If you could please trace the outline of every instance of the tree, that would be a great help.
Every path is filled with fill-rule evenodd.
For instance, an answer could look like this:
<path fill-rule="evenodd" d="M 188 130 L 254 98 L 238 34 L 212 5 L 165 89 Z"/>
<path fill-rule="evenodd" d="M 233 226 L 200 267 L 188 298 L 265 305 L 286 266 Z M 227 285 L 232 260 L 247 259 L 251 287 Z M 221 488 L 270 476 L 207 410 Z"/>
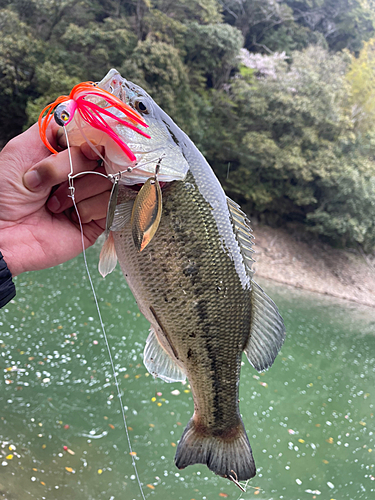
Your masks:
<path fill-rule="evenodd" d="M 0 31 L 2 35 L 0 39 L 0 108 L 5 119 L 2 119 L 0 125 L 0 146 L 19 131 L 26 119 L 25 109 L 28 96 L 28 92 L 32 92 L 32 83 L 37 62 L 42 52 L 42 46 L 41 42 L 33 37 L 30 29 L 25 23 L 21 21 L 16 13 L 9 9 L 2 9 L 0 12 Z"/>
<path fill-rule="evenodd" d="M 347 78 L 351 86 L 353 119 L 355 120 L 356 129 L 362 133 L 365 133 L 374 128 L 375 118 L 375 39 L 372 39 L 365 43 L 363 48 L 360 53 L 358 58 L 351 56 L 351 62 Z"/>
<path fill-rule="evenodd" d="M 368 247 L 375 244 L 375 194 L 374 189 L 375 165 L 372 159 L 375 148 L 365 151 L 354 133 L 350 102 L 350 87 L 345 77 L 349 57 L 340 54 L 332 56 L 322 48 L 310 47 L 304 51 L 292 54 L 293 61 L 289 66 L 284 57 L 248 55 L 242 61 L 248 63 L 242 70 L 242 76 L 233 78 L 228 93 L 217 93 L 215 112 L 216 129 L 221 133 L 208 136 L 205 148 L 211 161 L 218 166 L 218 172 L 228 193 L 245 206 L 250 215 L 256 215 L 267 223 L 279 225 L 286 222 L 301 223 L 316 232 L 344 244 L 364 244 Z M 346 203 L 351 188 L 352 199 Z"/>

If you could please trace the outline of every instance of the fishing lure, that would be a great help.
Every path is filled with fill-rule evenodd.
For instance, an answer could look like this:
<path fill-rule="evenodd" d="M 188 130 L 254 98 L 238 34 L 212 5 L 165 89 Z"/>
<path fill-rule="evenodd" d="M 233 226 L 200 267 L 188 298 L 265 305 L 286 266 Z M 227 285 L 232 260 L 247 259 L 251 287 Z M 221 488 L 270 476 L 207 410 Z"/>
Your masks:
<path fill-rule="evenodd" d="M 108 135 L 122 150 L 131 162 L 136 160 L 135 155 L 119 135 L 116 131 L 114 121 L 131 129 L 147 138 L 151 137 L 136 126 L 139 125 L 146 127 L 149 126 L 134 109 L 109 92 L 100 88 L 94 82 L 83 82 L 74 86 L 69 96 L 60 96 L 55 101 L 44 108 L 40 114 L 38 121 L 40 136 L 44 144 L 52 153 L 57 154 L 57 151 L 52 147 L 47 138 L 46 133 L 47 128 L 53 117 L 58 125 L 65 127 L 71 122 L 77 110 L 84 123 L 85 122 L 90 126 Z M 123 119 L 108 108 L 114 108 L 125 115 Z M 100 105 L 93 101 L 98 101 L 97 97 L 104 100 L 104 105 Z"/>
<path fill-rule="evenodd" d="M 160 222 L 162 211 L 162 194 L 160 185 L 157 176 L 160 166 L 160 161 L 157 165 L 155 175 L 146 181 L 140 190 L 135 200 L 131 216 L 132 235 L 135 246 L 139 252 L 143 251 L 148 244 L 150 243 L 158 228 Z"/>

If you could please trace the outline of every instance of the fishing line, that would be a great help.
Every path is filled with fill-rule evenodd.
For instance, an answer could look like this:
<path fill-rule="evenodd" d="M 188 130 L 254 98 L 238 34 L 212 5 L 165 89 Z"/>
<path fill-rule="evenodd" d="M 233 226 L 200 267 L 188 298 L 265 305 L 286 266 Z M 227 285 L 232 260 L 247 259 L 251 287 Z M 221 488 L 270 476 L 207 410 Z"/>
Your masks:
<path fill-rule="evenodd" d="M 82 222 L 75 199 L 75 193 L 74 182 L 73 167 L 68 136 L 64 126 L 65 137 L 66 136 L 70 167 L 70 172 L 68 175 L 70 194 L 77 216 L 81 234 L 81 239 L 84 262 L 87 274 L 94 298 L 102 331 L 111 365 L 118 397 L 119 398 L 124 425 L 126 435 L 133 466 L 137 481 L 143 500 L 146 500 L 142 487 L 134 457 L 134 453 L 132 447 L 125 414 L 122 398 L 111 351 L 101 313 L 94 286 L 89 269 L 87 261 Z"/>
<path fill-rule="evenodd" d="M 100 172 L 94 171 L 88 171 L 80 172 L 76 174 L 72 175 L 72 166 L 71 171 L 67 178 L 72 179 L 72 180 L 80 176 L 88 174 L 93 174 L 98 175 L 110 180 L 118 178 L 121 178 L 122 174 L 132 171 L 138 168 L 144 167 L 144 166 L 154 162 L 159 162 L 165 157 L 165 153 L 159 157 L 154 158 L 146 162 L 137 164 L 133 167 L 128 167 L 125 171 L 120 171 L 115 174 L 104 174 Z M 70 188 L 69 189 L 73 188 L 73 185 L 69 184 Z M 70 156 L 70 150 L 68 146 L 69 158 Z"/>

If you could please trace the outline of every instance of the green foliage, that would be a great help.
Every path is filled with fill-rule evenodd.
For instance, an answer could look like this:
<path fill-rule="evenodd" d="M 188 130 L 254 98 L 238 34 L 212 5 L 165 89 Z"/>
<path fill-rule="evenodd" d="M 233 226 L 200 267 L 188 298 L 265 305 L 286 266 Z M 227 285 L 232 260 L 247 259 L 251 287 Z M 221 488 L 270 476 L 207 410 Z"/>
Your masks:
<path fill-rule="evenodd" d="M 0 39 L 0 108 L 4 114 L 4 119 L 0 123 L 0 145 L 19 131 L 26 119 L 25 110 L 26 104 L 28 97 L 28 93 L 32 87 L 32 83 L 37 62 L 42 53 L 43 47 L 41 42 L 33 37 L 30 29 L 25 23 L 21 21 L 16 13 L 8 9 L 2 9 L 0 12 L 0 31 L 2 35 Z M 13 118 L 8 121 L 6 117 L 11 117 Z"/>
<path fill-rule="evenodd" d="M 304 223 L 309 229 L 346 245 L 363 244 L 369 248 L 375 245 L 375 165 L 355 135 L 350 106 L 350 87 L 345 77 L 348 60 L 347 55 L 332 55 L 318 47 L 311 47 L 303 52 L 293 53 L 293 63 L 289 65 L 274 58 L 276 77 L 259 75 L 257 79 L 237 77 L 233 79 L 228 96 L 218 95 L 215 111 L 219 134 L 208 136 L 205 149 L 216 165 L 227 192 L 233 197 L 245 204 L 249 212 L 272 224 L 281 224 L 284 220 Z M 230 135 L 226 129 L 225 123 L 229 123 Z M 223 145 L 215 152 L 215 144 Z M 263 65 L 269 72 L 269 65 Z"/>
<path fill-rule="evenodd" d="M 199 25 L 196 21 L 188 24 L 184 39 L 185 62 L 187 66 L 205 78 L 207 86 L 211 87 L 218 88 L 228 80 L 231 70 L 238 66 L 237 58 L 243 43 L 243 38 L 240 31 L 233 27 L 227 24 L 219 24 Z"/>
<path fill-rule="evenodd" d="M 352 100 L 353 107 L 352 111 L 357 130 L 364 133 L 373 128 L 375 121 L 375 39 L 371 39 L 369 42 L 365 43 L 363 48 L 360 53 L 358 58 L 351 56 L 351 63 L 347 78 L 351 86 Z"/>
<path fill-rule="evenodd" d="M 375 246 L 374 169 L 375 147 L 374 40 L 375 0 L 174 0 L 0 0 L 0 103 L 3 119 L 0 125 L 0 145 L 36 120 L 42 108 L 61 94 L 68 94 L 76 82 L 100 79 L 114 66 L 127 78 L 143 86 L 191 138 L 207 157 L 232 197 L 244 205 L 252 215 L 271 224 L 300 223 L 309 230 L 344 245 L 360 244 L 369 250 Z"/>
<path fill-rule="evenodd" d="M 271 0 L 222 0 L 223 8 L 226 21 L 238 27 L 242 32 L 245 38 L 245 47 L 252 51 L 285 51 L 289 53 L 294 50 L 301 50 L 311 44 L 318 44 L 336 51 L 346 48 L 352 51 L 359 51 L 364 40 L 368 40 L 374 33 L 375 23 L 375 13 L 373 0 L 285 0 L 278 1 Z"/>
<path fill-rule="evenodd" d="M 363 40 L 368 40 L 374 33 L 374 12 L 373 7 L 368 2 L 361 0 L 312 0 L 308 1 L 302 0 L 283 0 L 293 11 L 295 17 L 300 24 L 313 31 L 317 31 L 323 35 L 330 49 L 337 51 L 346 48 L 352 51 L 359 51 L 361 47 Z"/>

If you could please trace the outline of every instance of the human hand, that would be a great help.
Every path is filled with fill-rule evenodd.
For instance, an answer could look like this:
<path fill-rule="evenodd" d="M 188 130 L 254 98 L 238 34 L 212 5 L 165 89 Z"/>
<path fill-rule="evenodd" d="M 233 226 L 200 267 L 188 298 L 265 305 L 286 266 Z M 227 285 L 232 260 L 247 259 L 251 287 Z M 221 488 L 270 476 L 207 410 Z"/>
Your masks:
<path fill-rule="evenodd" d="M 0 170 L 1 174 L 0 193 L 0 250 L 9 269 L 14 276 L 26 271 L 43 269 L 57 265 L 74 257 L 82 251 L 81 234 L 71 198 L 68 197 L 69 193 L 67 178 L 70 171 L 68 151 L 64 150 L 57 155 L 51 154 L 40 140 L 37 123 L 29 129 L 9 142 L 0 153 Z M 87 174 L 74 180 L 76 201 L 82 222 L 85 247 L 92 245 L 105 228 L 105 220 L 112 182 L 100 176 Z M 97 157 L 85 143 L 81 148 L 72 147 L 71 151 L 74 173 L 89 171 L 105 171 L 97 167 Z M 57 127 L 53 124 L 49 129 L 48 140 L 56 146 L 56 137 Z M 50 198 L 52 188 L 57 186 L 56 190 Z"/>

